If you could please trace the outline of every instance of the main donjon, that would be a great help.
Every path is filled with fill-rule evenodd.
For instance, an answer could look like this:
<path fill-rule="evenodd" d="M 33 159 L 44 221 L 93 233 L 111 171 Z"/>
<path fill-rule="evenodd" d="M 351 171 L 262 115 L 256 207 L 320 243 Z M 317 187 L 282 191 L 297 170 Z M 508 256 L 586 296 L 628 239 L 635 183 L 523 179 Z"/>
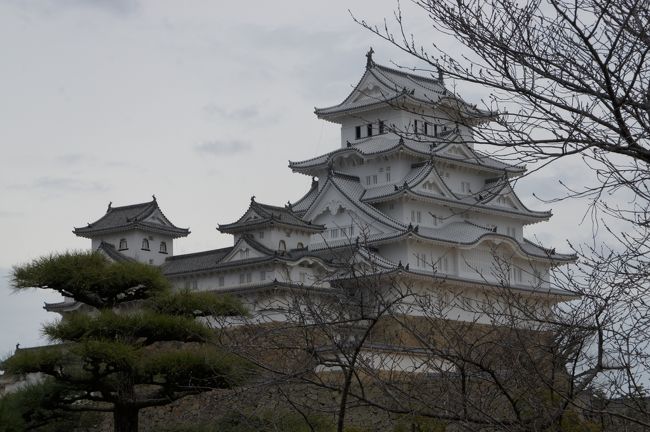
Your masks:
<path fill-rule="evenodd" d="M 176 227 L 161 211 L 156 201 L 120 207 L 109 207 L 105 215 L 85 227 L 75 228 L 75 234 L 92 239 L 92 247 L 115 260 L 137 260 L 160 266 L 176 287 L 238 294 L 260 320 L 284 320 L 286 298 L 299 290 L 324 294 L 350 275 L 350 264 L 368 273 L 398 276 L 400 281 L 408 281 L 414 293 L 446 299 L 462 298 L 464 304 L 487 304 L 505 290 L 527 297 L 543 309 L 566 299 L 568 294 L 551 286 L 548 275 L 553 266 L 575 260 L 573 255 L 561 254 L 525 239 L 525 226 L 550 219 L 551 212 L 531 210 L 519 200 L 510 182 L 525 173 L 525 167 L 499 161 L 474 146 L 474 128 L 494 120 L 496 115 L 468 103 L 446 88 L 442 75 L 426 76 L 376 64 L 370 51 L 367 56 L 365 71 L 351 93 L 338 105 L 314 110 L 319 119 L 341 125 L 341 140 L 333 151 L 307 160 L 288 163 L 293 172 L 312 177 L 311 188 L 300 198 L 280 206 L 259 203 L 252 196 L 249 207 L 237 221 L 219 225 L 220 232 L 234 235 L 233 247 L 174 256 L 173 239 L 190 234 L 189 230 Z M 449 305 L 450 315 L 457 320 L 477 319 L 469 307 Z M 64 313 L 79 307 L 74 302 L 47 305 L 47 309 Z"/>

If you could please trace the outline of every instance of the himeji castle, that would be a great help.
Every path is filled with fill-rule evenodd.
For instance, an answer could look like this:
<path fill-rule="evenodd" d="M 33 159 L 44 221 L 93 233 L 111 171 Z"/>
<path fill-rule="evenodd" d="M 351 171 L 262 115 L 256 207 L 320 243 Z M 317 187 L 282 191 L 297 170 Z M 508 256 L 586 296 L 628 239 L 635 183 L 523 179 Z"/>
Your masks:
<path fill-rule="evenodd" d="M 473 147 L 473 129 L 496 118 L 494 114 L 471 105 L 447 89 L 442 76 L 424 76 L 376 64 L 369 51 L 365 71 L 351 93 L 340 104 L 314 110 L 319 119 L 341 125 L 340 141 L 331 152 L 306 160 L 289 162 L 292 172 L 312 177 L 311 188 L 301 197 L 284 205 L 264 204 L 253 198 L 238 220 L 218 225 L 219 231 L 234 236 L 230 247 L 174 256 L 174 239 L 189 235 L 189 229 L 176 227 L 161 209 L 155 197 L 150 202 L 123 206 L 108 206 L 106 213 L 94 222 L 74 229 L 74 234 L 90 239 L 92 249 L 105 253 L 112 260 L 135 260 L 159 266 L 176 287 L 236 294 L 242 298 L 254 314 L 282 320 L 281 299 L 298 289 L 325 292 L 350 275 L 342 262 L 352 263 L 367 273 L 391 275 L 409 283 L 419 293 L 444 297 L 446 291 L 460 293 L 467 299 L 488 297 L 504 288 L 533 298 L 541 304 L 555 305 L 571 296 L 551 286 L 548 275 L 553 267 L 576 259 L 530 241 L 525 236 L 525 226 L 548 220 L 552 212 L 529 209 L 518 198 L 510 182 L 525 173 L 525 167 L 504 163 Z M 45 306 L 49 310 L 64 313 L 81 307 L 71 300 Z"/>

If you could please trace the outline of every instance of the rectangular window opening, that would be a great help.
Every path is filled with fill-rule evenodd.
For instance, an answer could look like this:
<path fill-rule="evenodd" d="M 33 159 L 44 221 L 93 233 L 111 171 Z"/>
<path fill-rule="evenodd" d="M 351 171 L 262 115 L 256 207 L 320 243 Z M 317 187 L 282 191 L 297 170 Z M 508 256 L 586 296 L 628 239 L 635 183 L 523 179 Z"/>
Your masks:
<path fill-rule="evenodd" d="M 361 138 L 361 126 L 356 126 L 355 129 L 355 137 L 357 140 Z"/>
<path fill-rule="evenodd" d="M 372 124 L 368 124 L 367 127 L 367 136 L 369 137 L 373 136 L 373 126 Z"/>

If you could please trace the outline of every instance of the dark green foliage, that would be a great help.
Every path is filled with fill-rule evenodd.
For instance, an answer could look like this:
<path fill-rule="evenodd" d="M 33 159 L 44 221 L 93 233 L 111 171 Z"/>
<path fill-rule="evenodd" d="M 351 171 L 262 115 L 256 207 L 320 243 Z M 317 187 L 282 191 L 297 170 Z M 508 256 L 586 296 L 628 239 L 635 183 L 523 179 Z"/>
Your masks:
<path fill-rule="evenodd" d="M 152 377 L 154 382 L 161 384 L 172 383 L 190 386 L 208 386 L 214 388 L 227 388 L 242 384 L 252 374 L 253 370 L 249 364 L 236 357 L 205 346 L 198 347 L 188 347 L 182 350 L 163 350 L 156 352 L 151 352 L 139 361 L 138 372 L 142 377 Z"/>
<path fill-rule="evenodd" d="M 62 341 L 112 340 L 144 346 L 153 343 L 163 341 L 206 342 L 212 335 L 211 330 L 204 325 L 189 317 L 168 315 L 146 310 L 128 313 L 117 313 L 111 310 L 105 310 L 94 316 L 82 313 L 75 313 L 69 316 L 63 321 L 44 327 L 44 332 L 51 340 Z"/>
<path fill-rule="evenodd" d="M 53 378 L 56 385 L 44 400 L 50 400 L 50 410 L 82 409 L 113 410 L 116 431 L 137 431 L 138 410 L 146 407 L 164 405 L 183 397 L 216 388 L 228 388 L 242 383 L 251 375 L 252 369 L 248 363 L 219 349 L 215 344 L 204 344 L 214 338 L 214 330 L 196 317 L 243 314 L 245 309 L 233 298 L 223 298 L 210 293 L 172 292 L 169 283 L 157 268 L 136 262 L 114 263 L 97 253 L 68 253 L 39 259 L 28 265 L 14 268 L 13 281 L 16 288 L 36 287 L 53 289 L 95 308 L 93 312 L 73 313 L 58 322 L 44 327 L 44 333 L 59 345 L 17 351 L 15 355 L 3 362 L 2 366 L 8 373 L 19 374 L 40 372 Z"/>
<path fill-rule="evenodd" d="M 218 296 L 209 292 L 192 292 L 188 290 L 184 290 L 179 292 L 158 296 L 152 299 L 151 304 L 151 308 L 163 314 L 180 315 L 193 317 L 206 316 L 240 316 L 246 314 L 246 310 L 237 299 L 231 296 Z"/>
<path fill-rule="evenodd" d="M 99 308 L 110 308 L 124 302 L 141 299 L 145 299 L 169 290 L 169 283 L 157 268 L 135 262 L 110 262 L 101 253 L 67 253 L 43 257 L 23 266 L 14 266 L 12 283 L 15 288 L 50 288 L 83 303 Z"/>
<path fill-rule="evenodd" d="M 53 380 L 47 380 L 41 383 L 29 385 L 17 391 L 0 398 L 0 432 L 22 432 L 29 429 L 40 432 L 49 432 L 73 430 L 73 428 L 92 428 L 99 420 L 97 413 L 83 412 L 69 412 L 56 408 L 56 399 L 64 389 Z"/>

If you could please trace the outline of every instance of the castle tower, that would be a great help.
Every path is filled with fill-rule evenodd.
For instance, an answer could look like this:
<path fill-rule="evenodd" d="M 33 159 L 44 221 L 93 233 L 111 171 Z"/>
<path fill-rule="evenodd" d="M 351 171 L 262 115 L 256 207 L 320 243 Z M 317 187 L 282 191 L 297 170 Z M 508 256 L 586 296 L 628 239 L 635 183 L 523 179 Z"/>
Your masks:
<path fill-rule="evenodd" d="M 78 236 L 91 239 L 91 250 L 101 250 L 113 259 L 132 259 L 157 266 L 163 264 L 166 258 L 173 255 L 173 240 L 190 234 L 189 229 L 177 227 L 167 219 L 160 208 L 154 195 L 152 201 L 144 203 L 115 207 L 110 203 L 105 214 L 93 223 L 89 223 L 86 227 L 74 228 L 73 232 Z"/>

